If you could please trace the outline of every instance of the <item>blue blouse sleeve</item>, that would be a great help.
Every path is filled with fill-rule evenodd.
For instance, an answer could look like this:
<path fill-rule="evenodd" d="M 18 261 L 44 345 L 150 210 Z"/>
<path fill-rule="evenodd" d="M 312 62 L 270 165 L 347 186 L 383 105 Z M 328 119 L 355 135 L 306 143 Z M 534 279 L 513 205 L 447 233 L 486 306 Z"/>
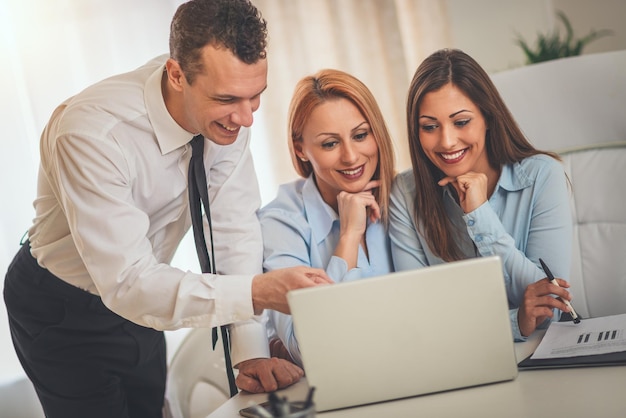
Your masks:
<path fill-rule="evenodd" d="M 426 254 L 418 235 L 417 228 L 413 220 L 414 206 L 414 187 L 411 187 L 412 183 L 412 173 L 404 172 L 397 176 L 394 181 L 390 197 L 389 222 L 389 233 L 392 257 L 395 271 L 400 271 L 409 270 L 427 266 L 428 264 Z"/>
<path fill-rule="evenodd" d="M 521 335 L 517 319 L 520 304 L 523 299 L 524 291 L 528 285 L 547 276 L 540 267 L 538 259 L 542 258 L 554 267 L 557 277 L 568 279 L 570 270 L 571 258 L 572 226 L 567 181 L 562 165 L 549 157 L 543 156 L 534 159 L 533 167 L 536 171 L 536 176 L 530 189 L 524 192 L 522 199 L 507 201 L 508 207 L 501 208 L 501 219 L 488 201 L 474 211 L 464 216 L 469 234 L 482 256 L 499 255 L 503 263 L 503 271 L 511 309 L 510 316 L 514 339 L 520 342 L 527 339 Z M 561 311 L 555 308 L 552 320 L 560 319 Z M 503 224 L 516 232 L 515 236 L 511 236 Z M 551 321 L 547 320 L 537 328 L 545 328 Z"/>
<path fill-rule="evenodd" d="M 263 266 L 264 272 L 282 268 L 298 266 L 310 266 L 309 248 L 311 237 L 311 231 L 304 219 L 298 219 L 285 211 L 269 209 L 260 211 L 259 215 L 264 243 L 264 259 Z M 291 315 L 284 314 L 273 310 L 268 310 L 269 326 L 273 327 L 276 334 L 281 340 L 289 352 L 294 362 L 302 367 L 302 362 L 297 340 L 294 332 L 292 319 Z"/>
<path fill-rule="evenodd" d="M 324 269 L 330 278 L 337 282 L 347 279 L 360 276 L 361 269 L 357 268 L 348 271 L 347 263 L 339 257 L 331 256 L 326 266 L 315 265 L 311 257 L 312 234 L 311 227 L 302 214 L 276 209 L 260 210 L 259 214 L 264 244 L 264 261 L 263 265 L 264 271 L 269 271 L 282 268 L 298 266 L 309 266 Z M 301 357 L 297 339 L 294 332 L 292 316 L 274 311 L 269 311 L 270 326 L 274 326 L 274 331 L 286 347 L 295 363 L 302 366 Z"/>
<path fill-rule="evenodd" d="M 508 206 L 516 206 L 502 208 L 502 219 L 497 215 L 489 201 L 464 216 L 468 232 L 482 256 L 498 255 L 502 259 L 507 291 L 512 307 L 518 307 L 522 300 L 525 289 L 530 284 L 547 276 L 539 266 L 538 258 L 543 258 L 552 267 L 556 276 L 567 280 L 569 275 L 571 259 L 572 225 L 567 182 L 563 168 L 560 163 L 551 159 L 550 163 L 538 164 L 536 178 L 531 188 L 523 194 L 523 200 L 507 200 Z M 504 224 L 514 231 L 513 237 L 505 228 Z M 540 161 L 546 161 L 547 157 Z"/>

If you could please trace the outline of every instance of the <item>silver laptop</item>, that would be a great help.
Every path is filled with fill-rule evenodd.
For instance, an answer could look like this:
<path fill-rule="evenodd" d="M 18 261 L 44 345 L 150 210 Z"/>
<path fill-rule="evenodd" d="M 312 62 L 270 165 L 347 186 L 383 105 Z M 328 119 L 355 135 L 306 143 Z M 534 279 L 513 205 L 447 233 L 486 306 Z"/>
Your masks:
<path fill-rule="evenodd" d="M 499 257 L 486 257 L 455 262 L 351 282 L 292 291 L 288 297 L 308 383 L 315 387 L 314 400 L 317 412 L 514 379 L 518 374 L 501 263 Z"/>

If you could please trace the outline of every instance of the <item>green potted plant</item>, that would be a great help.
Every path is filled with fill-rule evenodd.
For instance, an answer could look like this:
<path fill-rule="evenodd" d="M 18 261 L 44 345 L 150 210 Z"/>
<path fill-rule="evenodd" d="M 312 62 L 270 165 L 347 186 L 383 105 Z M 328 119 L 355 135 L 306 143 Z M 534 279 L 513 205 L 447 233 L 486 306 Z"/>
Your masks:
<path fill-rule="evenodd" d="M 566 15 L 561 11 L 557 11 L 556 14 L 564 26 L 566 31 L 564 40 L 561 35 L 557 27 L 552 33 L 538 35 L 535 45 L 531 46 L 518 34 L 515 41 L 522 49 L 526 57 L 527 63 L 531 64 L 560 58 L 578 55 L 582 54 L 582 49 L 593 40 L 613 34 L 611 30 L 606 29 L 600 30 L 593 30 L 587 35 L 581 38 L 574 39 L 573 29 Z"/>

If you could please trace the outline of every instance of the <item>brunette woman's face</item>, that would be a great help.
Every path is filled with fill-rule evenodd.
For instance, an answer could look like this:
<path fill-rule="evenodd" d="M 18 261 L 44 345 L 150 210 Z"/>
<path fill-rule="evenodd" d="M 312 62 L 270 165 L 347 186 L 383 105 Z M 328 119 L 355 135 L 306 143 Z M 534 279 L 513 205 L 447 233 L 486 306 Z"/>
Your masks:
<path fill-rule="evenodd" d="M 447 84 L 438 90 L 430 92 L 425 95 L 419 108 L 419 139 L 424 152 L 433 164 L 450 177 L 457 177 L 470 171 L 483 173 L 487 174 L 490 170 L 486 146 L 487 125 L 480 109 L 459 89 L 452 84 Z"/>

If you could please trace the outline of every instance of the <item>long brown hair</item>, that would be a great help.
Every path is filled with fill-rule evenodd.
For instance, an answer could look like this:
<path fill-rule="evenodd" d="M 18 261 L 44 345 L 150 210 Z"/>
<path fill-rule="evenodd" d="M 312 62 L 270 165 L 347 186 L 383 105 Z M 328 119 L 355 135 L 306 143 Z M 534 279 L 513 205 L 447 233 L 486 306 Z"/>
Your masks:
<path fill-rule="evenodd" d="M 353 76 L 340 70 L 324 69 L 313 75 L 305 77 L 297 83 L 289 108 L 288 133 L 288 142 L 293 165 L 299 175 L 306 178 L 312 173 L 313 169 L 310 162 L 300 160 L 296 154 L 294 143 L 302 141 L 302 133 L 309 116 L 316 107 L 330 100 L 341 98 L 347 99 L 356 106 L 369 124 L 378 147 L 379 161 L 373 178 L 380 180 L 380 186 L 374 190 L 374 195 L 381 209 L 381 219 L 386 226 L 388 218 L 388 205 L 391 186 L 395 172 L 395 159 L 392 142 L 381 111 L 371 91 L 359 80 Z"/>
<path fill-rule="evenodd" d="M 480 110 L 487 126 L 486 139 L 486 147 L 489 164 L 499 171 L 502 165 L 518 162 L 530 156 L 544 153 L 560 161 L 556 154 L 535 149 L 522 132 L 487 73 L 476 61 L 464 52 L 454 49 L 443 49 L 434 53 L 424 60 L 416 71 L 409 88 L 407 108 L 408 137 L 416 188 L 415 209 L 416 224 L 428 243 L 430 251 L 447 262 L 463 258 L 456 239 L 456 234 L 444 208 L 441 189 L 437 182 L 445 175 L 427 157 L 421 145 L 419 135 L 419 110 L 425 95 L 438 90 L 449 83 L 462 91 Z"/>

